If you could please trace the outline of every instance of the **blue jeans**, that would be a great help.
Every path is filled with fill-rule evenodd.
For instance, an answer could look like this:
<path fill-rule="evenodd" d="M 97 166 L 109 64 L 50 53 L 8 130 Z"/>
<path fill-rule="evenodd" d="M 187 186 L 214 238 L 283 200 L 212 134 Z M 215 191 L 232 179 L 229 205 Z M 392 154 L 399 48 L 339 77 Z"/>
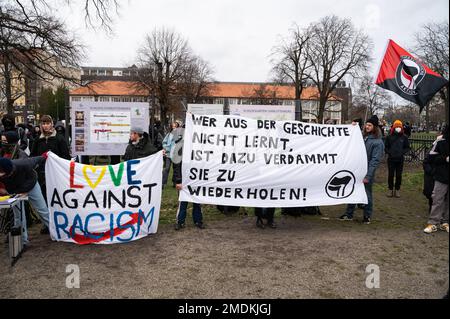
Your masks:
<path fill-rule="evenodd" d="M 368 202 L 367 205 L 364 205 L 364 217 L 366 217 L 371 218 L 373 213 L 373 202 L 372 189 L 373 183 L 367 183 L 369 184 L 365 184 L 365 190 L 368 198 Z M 346 214 L 347 216 L 352 218 L 357 205 L 355 204 L 349 204 L 347 205 Z"/>
<path fill-rule="evenodd" d="M 45 226 L 49 227 L 49 213 L 47 205 L 45 200 L 42 194 L 41 189 L 37 181 L 35 185 L 28 193 L 28 199 L 33 208 L 36 210 Z M 13 210 L 14 210 L 14 224 L 17 228 L 17 226 L 22 225 L 22 238 L 24 243 L 28 242 L 27 226 L 26 220 L 25 211 L 20 209 L 19 207 L 15 206 Z M 22 222 L 21 219 L 21 214 L 22 216 Z M 23 203 L 20 204 L 23 205 Z"/>
<path fill-rule="evenodd" d="M 185 222 L 186 217 L 187 213 L 188 202 L 180 202 L 177 214 L 177 223 L 180 224 L 184 224 Z M 194 224 L 201 223 L 202 223 L 202 218 L 201 205 L 196 203 L 193 203 L 193 218 Z"/>

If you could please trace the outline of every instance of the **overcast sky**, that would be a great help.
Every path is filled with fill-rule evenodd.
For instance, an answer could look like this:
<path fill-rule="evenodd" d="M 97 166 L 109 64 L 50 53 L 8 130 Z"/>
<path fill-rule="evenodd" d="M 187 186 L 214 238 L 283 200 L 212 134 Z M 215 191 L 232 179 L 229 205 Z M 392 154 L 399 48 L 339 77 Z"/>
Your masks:
<path fill-rule="evenodd" d="M 366 2 L 359 0 L 180 0 L 120 0 L 119 16 L 115 16 L 114 35 L 109 35 L 104 32 L 85 29 L 82 12 L 73 3 L 70 11 L 63 9 L 58 13 L 66 18 L 66 22 L 75 30 L 83 42 L 88 48 L 85 66 L 110 66 L 119 67 L 128 66 L 134 63 L 137 50 L 142 44 L 145 34 L 151 33 L 154 28 L 164 26 L 172 28 L 187 38 L 193 51 L 211 64 L 215 71 L 214 78 L 219 81 L 262 82 L 270 80 L 270 55 L 272 47 L 277 44 L 280 36 L 285 36 L 294 22 L 302 26 L 306 26 L 324 16 L 333 14 L 351 19 L 357 28 L 364 28 L 374 41 L 373 62 L 374 78 L 389 37 L 405 48 L 411 47 L 414 43 L 414 35 L 423 23 L 449 21 L 449 0 L 410 0 L 406 1 L 388 0 L 375 0 Z"/>

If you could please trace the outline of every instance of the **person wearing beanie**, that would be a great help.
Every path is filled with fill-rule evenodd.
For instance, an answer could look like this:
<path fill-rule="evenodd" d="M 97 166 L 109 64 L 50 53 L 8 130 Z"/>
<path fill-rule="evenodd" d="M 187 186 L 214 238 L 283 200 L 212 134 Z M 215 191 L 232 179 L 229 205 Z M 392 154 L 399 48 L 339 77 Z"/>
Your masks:
<path fill-rule="evenodd" d="M 48 228 L 49 222 L 49 214 L 48 207 L 42 194 L 38 181 L 36 171 L 33 169 L 38 165 L 44 165 L 47 156 L 47 152 L 42 156 L 24 159 L 11 160 L 6 158 L 0 158 L 0 182 L 4 185 L 5 189 L 0 190 L 0 195 L 11 194 L 27 194 L 29 203 L 32 205 L 37 212 L 44 225 Z M 15 226 L 19 226 L 21 224 L 23 228 L 22 237 L 24 243 L 28 244 L 28 236 L 26 226 L 26 218 L 25 216 L 18 207 L 14 207 L 14 222 Z"/>
<path fill-rule="evenodd" d="M 128 161 L 134 159 L 143 158 L 151 155 L 157 153 L 157 149 L 155 148 L 153 144 L 150 140 L 148 133 L 144 132 L 143 128 L 139 127 L 132 127 L 130 131 L 130 139 L 129 144 L 126 149 L 125 153 L 123 156 L 123 161 Z"/>
<path fill-rule="evenodd" d="M 57 134 L 57 132 L 53 126 L 53 119 L 48 115 L 43 115 L 40 119 L 40 125 L 41 131 L 40 135 L 33 143 L 30 155 L 30 157 L 34 157 L 39 156 L 49 151 L 66 160 L 70 160 L 70 151 L 65 139 L 61 134 Z M 47 201 L 46 187 L 45 174 L 45 166 L 39 166 L 37 170 L 38 176 L 38 180 L 45 200 Z M 48 233 L 48 229 L 44 228 L 41 231 L 44 233 Z"/>
<path fill-rule="evenodd" d="M 15 122 L 15 118 L 13 115 L 7 114 L 3 116 L 1 121 L 4 129 L 2 133 L 11 132 L 16 132 L 19 137 L 19 148 L 24 151 L 28 148 L 28 140 L 24 129 L 18 125 L 17 128 Z"/>
<path fill-rule="evenodd" d="M 19 141 L 19 135 L 14 131 L 7 131 L 2 134 L 1 139 L 1 143 L 0 156 L 3 157 L 11 159 L 21 159 L 26 158 L 28 157 L 26 153 L 18 146 L 20 146 Z"/>
<path fill-rule="evenodd" d="M 403 128 L 403 124 L 400 120 L 396 120 L 392 126 L 389 136 L 386 137 L 385 144 L 385 150 L 388 157 L 387 161 L 388 165 L 388 197 L 393 197 L 400 198 L 400 190 L 402 179 L 402 175 L 404 163 L 404 157 L 410 150 L 410 144 L 408 138 L 404 134 Z M 395 177 L 395 186 L 394 183 L 394 175 Z"/>
<path fill-rule="evenodd" d="M 449 182 L 449 155 L 448 124 L 443 128 L 442 137 L 433 146 L 430 152 L 429 156 L 433 171 L 434 186 L 432 194 L 432 204 L 428 224 L 424 230 L 425 233 L 429 234 L 435 232 L 439 229 L 449 233 L 449 190 L 448 186 Z"/>
<path fill-rule="evenodd" d="M 384 151 L 384 144 L 381 138 L 381 132 L 378 126 L 379 122 L 378 117 L 375 115 L 366 121 L 364 128 L 363 134 L 367 156 L 368 164 L 368 168 L 367 173 L 363 181 L 368 199 L 367 205 L 364 205 L 364 211 L 363 224 L 370 224 L 373 213 L 373 205 L 372 186 L 374 181 L 375 173 L 381 161 Z M 353 215 L 357 205 L 355 204 L 348 204 L 346 211 L 340 218 L 340 220 L 347 221 L 353 220 Z"/>

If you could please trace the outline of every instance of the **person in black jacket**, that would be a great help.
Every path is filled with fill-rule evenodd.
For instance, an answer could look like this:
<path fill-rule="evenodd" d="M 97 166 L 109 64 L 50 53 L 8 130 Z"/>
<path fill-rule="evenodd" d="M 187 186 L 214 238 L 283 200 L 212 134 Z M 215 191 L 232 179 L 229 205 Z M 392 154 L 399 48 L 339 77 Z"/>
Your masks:
<path fill-rule="evenodd" d="M 0 182 L 4 185 L 5 189 L 0 189 L 0 194 L 27 194 L 28 200 L 38 213 L 47 230 L 48 231 L 41 231 L 42 235 L 48 233 L 49 219 L 49 214 L 48 207 L 42 193 L 39 185 L 36 171 L 34 170 L 37 165 L 43 166 L 48 153 L 44 153 L 43 156 L 36 157 L 25 159 L 12 160 L 5 158 L 0 158 Z M 26 219 L 24 214 L 16 207 L 14 209 L 14 214 L 15 226 L 19 226 L 21 224 L 23 229 L 22 236 L 25 245 L 28 241 L 28 236 L 26 228 Z M 22 222 L 20 221 L 22 214 Z"/>
<path fill-rule="evenodd" d="M 391 128 L 390 135 L 386 137 L 385 144 L 385 150 L 388 155 L 388 188 L 389 188 L 387 196 L 399 198 L 400 196 L 400 189 L 401 185 L 403 168 L 404 164 L 404 155 L 410 151 L 410 146 L 408 138 L 404 135 L 402 122 L 400 120 L 396 120 Z M 394 187 L 394 174 L 395 176 L 395 190 Z"/>
<path fill-rule="evenodd" d="M 70 160 L 70 153 L 69 148 L 64 137 L 57 133 L 53 126 L 53 121 L 50 115 L 43 115 L 40 120 L 41 134 L 38 139 L 34 141 L 30 155 L 30 157 L 34 157 L 39 156 L 49 151 L 64 159 Z M 38 176 L 38 180 L 45 200 L 47 201 L 46 191 L 45 170 L 45 165 L 40 165 L 37 170 Z"/>
<path fill-rule="evenodd" d="M 15 123 L 15 118 L 13 115 L 7 114 L 5 115 L 4 115 L 1 121 L 5 130 L 2 132 L 7 132 L 12 131 L 17 132 L 17 133 L 19 137 L 19 141 L 20 149 L 24 150 L 25 151 L 26 150 L 28 146 L 28 142 L 25 130 L 21 127 L 16 126 Z"/>
<path fill-rule="evenodd" d="M 430 160 L 433 167 L 434 188 L 432 195 L 432 206 L 427 226 L 423 231 L 428 234 L 438 231 L 438 228 L 449 233 L 449 195 L 448 191 L 449 173 L 449 153 L 448 130 L 448 124 L 444 129 L 442 138 L 435 144 L 430 152 Z"/>
<path fill-rule="evenodd" d="M 132 127 L 130 133 L 130 139 L 129 144 L 126 149 L 123 159 L 124 161 L 128 161 L 134 159 L 143 158 L 149 156 L 158 152 L 158 151 L 154 146 L 150 140 L 148 133 L 144 132 L 142 128 L 138 127 Z"/>

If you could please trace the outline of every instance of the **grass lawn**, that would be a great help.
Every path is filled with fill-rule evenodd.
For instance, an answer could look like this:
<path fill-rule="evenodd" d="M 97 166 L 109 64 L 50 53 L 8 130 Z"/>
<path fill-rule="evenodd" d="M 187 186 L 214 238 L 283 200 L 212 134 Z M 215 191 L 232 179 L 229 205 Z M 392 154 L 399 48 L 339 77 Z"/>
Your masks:
<path fill-rule="evenodd" d="M 420 164 L 405 163 L 401 190 L 402 198 L 398 199 L 387 198 L 387 165 L 384 161 L 377 171 L 375 181 L 373 188 L 374 199 L 374 218 L 379 227 L 393 228 L 404 226 L 405 223 L 412 223 L 411 228 L 421 227 L 426 220 L 424 218 L 427 213 L 427 201 L 422 193 L 423 181 L 423 171 Z M 178 205 L 178 191 L 169 183 L 163 190 L 160 218 L 160 225 L 171 224 L 175 224 Z M 229 217 L 219 211 L 215 205 L 202 205 L 202 210 L 204 217 L 206 223 L 224 219 Z M 330 206 L 320 207 L 322 213 L 325 220 L 328 218 L 338 218 L 345 210 L 345 205 L 338 205 L 336 206 Z M 241 207 L 238 213 L 233 215 L 242 217 L 253 216 L 254 213 L 253 208 L 245 207 Z M 192 205 L 189 205 L 188 210 L 187 222 L 192 223 Z M 418 212 L 420 217 L 412 219 L 407 218 L 411 211 Z M 316 216 L 302 216 L 302 218 L 310 219 L 319 222 L 324 222 Z M 281 216 L 281 209 L 277 208 L 275 214 L 276 218 Z M 361 215 L 359 211 L 354 215 Z M 351 226 L 349 223 L 343 227 Z M 392 216 L 392 210 L 396 210 Z M 169 176 L 169 181 L 171 180 L 171 176 Z"/>

